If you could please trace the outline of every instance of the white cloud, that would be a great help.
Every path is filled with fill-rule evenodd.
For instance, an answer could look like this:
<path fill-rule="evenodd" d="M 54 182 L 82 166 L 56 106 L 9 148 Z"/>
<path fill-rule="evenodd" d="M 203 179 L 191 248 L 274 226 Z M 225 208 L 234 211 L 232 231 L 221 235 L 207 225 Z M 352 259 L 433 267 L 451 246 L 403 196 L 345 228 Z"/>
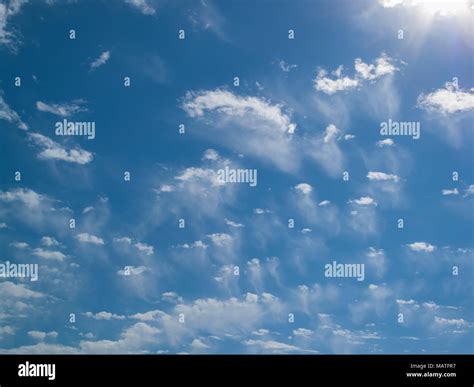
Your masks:
<path fill-rule="evenodd" d="M 323 139 L 324 143 L 329 143 L 337 139 L 338 134 L 339 136 L 340 131 L 335 125 L 331 124 L 327 126 L 324 133 L 324 137 Z"/>
<path fill-rule="evenodd" d="M 297 68 L 298 66 L 295 64 L 290 64 L 286 62 L 283 60 L 282 59 L 279 63 L 279 65 L 280 69 L 284 72 L 290 72 L 293 68 Z"/>
<path fill-rule="evenodd" d="M 184 182 L 190 181 L 201 180 L 208 181 L 213 186 L 221 186 L 226 184 L 222 180 L 218 178 L 217 172 L 215 170 L 195 167 L 189 167 L 184 170 L 181 174 L 175 177 L 175 179 Z"/>
<path fill-rule="evenodd" d="M 174 189 L 174 187 L 168 184 L 165 184 L 161 186 L 159 190 L 161 192 L 172 192 Z"/>
<path fill-rule="evenodd" d="M 379 4 L 385 8 L 404 7 L 416 7 L 426 14 L 444 16 L 450 16 L 462 13 L 466 13 L 470 11 L 470 2 L 466 0 L 378 0 Z"/>
<path fill-rule="evenodd" d="M 43 135 L 38 133 L 30 133 L 29 136 L 34 145 L 42 149 L 38 156 L 41 159 L 45 159 L 60 160 L 73 163 L 81 164 L 81 165 L 89 163 L 93 160 L 93 154 L 80 148 L 77 148 L 68 150 L 58 143 Z"/>
<path fill-rule="evenodd" d="M 314 81 L 314 86 L 316 90 L 321 91 L 327 94 L 331 95 L 337 92 L 356 88 L 359 84 L 359 81 L 357 79 L 353 79 L 346 76 L 333 79 L 327 77 L 328 73 L 322 69 L 318 73 L 316 78 Z"/>
<path fill-rule="evenodd" d="M 383 52 L 380 57 L 375 59 L 375 64 L 366 64 L 359 58 L 355 59 L 355 64 L 354 66 L 357 73 L 362 79 L 366 80 L 373 81 L 381 77 L 398 71 L 397 67 L 392 64 L 393 60 L 385 54 Z"/>
<path fill-rule="evenodd" d="M 183 298 L 179 296 L 176 292 L 169 291 L 162 294 L 162 300 L 167 302 L 176 303 L 181 303 L 183 302 Z"/>
<path fill-rule="evenodd" d="M 8 22 L 11 17 L 19 13 L 22 6 L 28 2 L 28 0 L 12 0 L 8 4 L 4 2 L 0 3 L 0 43 L 8 46 L 13 49 L 15 49 L 18 43 L 19 39 L 12 31 L 8 30 Z"/>
<path fill-rule="evenodd" d="M 442 327 L 449 327 L 464 328 L 468 328 L 472 326 L 472 323 L 469 322 L 461 318 L 462 319 L 452 319 L 435 316 L 435 324 Z"/>
<path fill-rule="evenodd" d="M 202 350 L 211 348 L 209 345 L 205 344 L 202 340 L 198 339 L 194 339 L 191 344 L 191 347 L 195 350 Z"/>
<path fill-rule="evenodd" d="M 442 194 L 443 196 L 452 195 L 457 195 L 459 194 L 459 190 L 458 192 L 457 188 L 453 188 L 455 189 L 444 189 L 442 190 Z"/>
<path fill-rule="evenodd" d="M 200 240 L 197 240 L 191 244 L 185 243 L 181 245 L 180 246 L 180 247 L 185 249 L 200 248 L 206 249 L 208 246 Z"/>
<path fill-rule="evenodd" d="M 272 354 L 280 353 L 305 352 L 301 348 L 288 344 L 271 340 L 263 341 L 265 340 L 256 340 L 250 339 L 243 342 L 246 346 L 253 347 L 254 351 L 257 348 L 258 352 L 269 353 L 274 353 Z M 312 352 L 317 352 L 316 350 Z"/>
<path fill-rule="evenodd" d="M 110 51 L 104 51 L 99 57 L 90 64 L 90 69 L 93 70 L 105 64 L 110 58 Z"/>
<path fill-rule="evenodd" d="M 128 266 L 118 271 L 117 272 L 118 275 L 122 276 L 139 275 L 148 271 L 148 268 L 144 266 L 137 266 L 139 267 L 132 266 Z"/>
<path fill-rule="evenodd" d="M 376 59 L 374 64 L 368 64 L 364 62 L 359 58 L 355 59 L 354 64 L 355 74 L 353 78 L 341 75 L 344 67 L 340 66 L 331 73 L 336 78 L 329 78 L 326 70 L 320 69 L 314 81 L 314 86 L 316 90 L 321 91 L 329 95 L 335 94 L 340 91 L 351 90 L 360 86 L 366 81 L 374 82 L 383 76 L 391 74 L 399 70 L 394 64 L 394 60 L 384 53 L 383 53 Z"/>
<path fill-rule="evenodd" d="M 81 112 L 87 111 L 88 110 L 80 105 L 86 101 L 78 100 L 70 103 L 56 104 L 47 104 L 41 101 L 37 101 L 36 106 L 39 111 L 46 112 L 57 115 L 63 117 L 68 117 Z"/>
<path fill-rule="evenodd" d="M 122 315 L 118 315 L 110 312 L 102 311 L 97 313 L 87 312 L 83 314 L 88 318 L 92 318 L 96 320 L 124 320 L 126 317 Z"/>
<path fill-rule="evenodd" d="M 428 243 L 424 242 L 415 242 L 407 245 L 411 250 L 416 251 L 422 251 L 431 253 L 432 252 L 436 249 L 436 247 Z"/>
<path fill-rule="evenodd" d="M 219 159 L 219 154 L 216 150 L 212 149 L 207 149 L 204 153 L 203 158 L 204 160 L 208 160 L 215 161 Z"/>
<path fill-rule="evenodd" d="M 39 331 L 33 330 L 35 331 L 28 331 L 27 335 L 31 337 L 34 339 L 39 341 L 43 341 L 46 338 L 56 338 L 58 337 L 58 333 L 56 331 L 46 332 Z"/>
<path fill-rule="evenodd" d="M 14 298 L 22 298 L 26 299 L 35 298 L 39 298 L 44 296 L 42 293 L 36 292 L 29 289 L 23 284 L 16 284 L 12 282 L 0 282 L 0 292 L 3 298 L 13 297 Z"/>
<path fill-rule="evenodd" d="M 474 185 L 471 184 L 465 191 L 465 194 L 462 196 L 466 197 L 464 196 L 474 195 Z"/>
<path fill-rule="evenodd" d="M 271 103 L 263 98 L 249 96 L 243 97 L 223 89 L 216 89 L 196 92 L 187 92 L 182 104 L 184 110 L 191 118 L 200 118 L 206 116 L 206 122 L 208 126 L 205 131 L 198 132 L 199 135 L 204 135 L 213 140 L 218 139 L 226 146 L 241 153 L 248 154 L 262 158 L 275 164 L 284 171 L 295 169 L 297 162 L 289 133 L 293 133 L 297 125 L 292 122 L 290 115 L 283 110 L 283 106 Z"/>
<path fill-rule="evenodd" d="M 81 233 L 79 234 L 78 234 L 74 237 L 80 242 L 85 243 L 89 243 L 97 245 L 104 245 L 104 241 L 102 238 L 86 233 Z"/>
<path fill-rule="evenodd" d="M 383 181 L 392 180 L 397 183 L 400 179 L 400 177 L 394 174 L 389 174 L 382 172 L 377 172 L 369 171 L 368 175 L 367 173 L 367 178 L 372 181 Z"/>
<path fill-rule="evenodd" d="M 464 90 L 459 88 L 457 85 L 451 82 L 447 82 L 444 87 L 427 94 L 420 94 L 417 100 L 417 106 L 430 112 L 437 112 L 446 115 L 463 112 L 466 112 L 474 109 L 474 88 Z"/>
<path fill-rule="evenodd" d="M 15 242 L 17 241 L 10 243 L 10 245 L 16 248 L 20 249 L 24 249 L 28 247 L 29 246 L 28 243 L 24 242 Z"/>
<path fill-rule="evenodd" d="M 58 246 L 59 244 L 59 243 L 55 238 L 47 236 L 43 236 L 41 239 L 41 244 L 48 247 L 54 246 Z"/>
<path fill-rule="evenodd" d="M 212 233 L 214 234 L 207 235 L 211 240 L 213 244 L 217 246 L 221 246 L 221 247 L 229 244 L 232 243 L 233 239 L 231 235 L 224 233 Z"/>
<path fill-rule="evenodd" d="M 311 193 L 313 189 L 311 185 L 306 183 L 300 183 L 294 187 L 297 191 L 305 195 L 307 195 Z"/>
<path fill-rule="evenodd" d="M 376 142 L 376 145 L 379 147 L 389 146 L 393 146 L 394 144 L 394 143 L 393 139 L 389 138 L 385 138 L 387 139 L 381 140 Z"/>
<path fill-rule="evenodd" d="M 148 245 L 144 243 L 138 242 L 133 245 L 138 251 L 142 252 L 147 255 L 152 255 L 154 254 L 154 250 L 153 246 Z"/>
<path fill-rule="evenodd" d="M 244 225 L 240 223 L 235 222 L 227 219 L 225 219 L 225 222 L 228 226 L 236 228 L 240 228 L 244 227 Z"/>
<path fill-rule="evenodd" d="M 28 126 L 23 122 L 18 114 L 13 110 L 10 107 L 3 98 L 1 91 L 0 92 L 0 118 L 8 122 L 16 125 L 19 129 L 26 130 L 28 129 Z M 1 14 L 0 15 L 0 44 L 1 42 Z M 0 14 L 2 8 L 2 4 L 0 4 Z"/>
<path fill-rule="evenodd" d="M 120 354 L 133 353 L 144 353 L 143 348 L 149 345 L 158 344 L 159 340 L 160 329 L 151 326 L 143 322 L 139 322 L 125 329 L 121 334 L 119 339 L 115 341 L 110 340 L 88 341 L 80 341 L 81 352 L 86 353 L 116 353 Z"/>
<path fill-rule="evenodd" d="M 30 189 L 17 188 L 10 191 L 0 191 L 0 201 L 10 202 L 19 201 L 26 205 L 29 208 L 36 208 L 39 206 L 42 196 L 38 194 L 34 191 Z"/>
<path fill-rule="evenodd" d="M 36 248 L 33 250 L 33 254 L 41 258 L 61 261 L 65 259 L 67 257 L 62 252 L 58 251 L 45 250 L 41 248 Z"/>
<path fill-rule="evenodd" d="M 148 0 L 125 0 L 125 2 L 133 7 L 139 11 L 143 14 L 148 15 L 154 15 L 157 11 L 149 4 Z"/>
<path fill-rule="evenodd" d="M 349 199 L 349 203 L 353 203 L 362 206 L 368 206 L 372 205 L 377 206 L 377 202 L 371 197 L 365 196 L 367 197 L 362 197 L 358 199 L 350 200 Z"/>

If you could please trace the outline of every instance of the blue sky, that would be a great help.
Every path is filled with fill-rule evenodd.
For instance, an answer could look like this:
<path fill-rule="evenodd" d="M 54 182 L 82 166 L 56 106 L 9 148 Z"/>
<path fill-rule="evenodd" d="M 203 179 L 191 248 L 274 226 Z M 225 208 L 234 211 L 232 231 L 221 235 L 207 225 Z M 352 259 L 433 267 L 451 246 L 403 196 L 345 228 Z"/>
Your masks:
<path fill-rule="evenodd" d="M 473 125 L 474 93 L 472 7 L 469 1 L 416 2 L 408 0 L 324 1 L 168 1 L 134 0 L 109 2 L 12 0 L 0 2 L 0 264 L 38 264 L 38 279 L 0 277 L 0 352 L 15 353 L 473 353 Z M 94 123 L 96 137 L 56 135 L 55 124 L 62 121 Z M 364 278 L 327 276 L 325 266 L 332 263 L 364 267 Z M 226 168 L 257 173 L 256 185 L 220 180 L 217 173 Z M 389 122 L 420 129 L 419 136 L 404 134 L 381 135 L 380 126 Z"/>

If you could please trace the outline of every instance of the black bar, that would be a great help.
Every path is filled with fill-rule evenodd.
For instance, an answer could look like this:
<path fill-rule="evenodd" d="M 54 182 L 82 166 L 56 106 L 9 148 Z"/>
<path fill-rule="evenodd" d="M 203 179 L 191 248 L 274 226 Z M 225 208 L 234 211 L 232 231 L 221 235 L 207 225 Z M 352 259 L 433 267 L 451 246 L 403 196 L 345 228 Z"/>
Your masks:
<path fill-rule="evenodd" d="M 217 383 L 223 386 L 239 382 L 245 386 L 259 384 L 266 387 L 271 383 L 316 386 L 333 386 L 337 385 L 360 386 L 374 385 L 379 386 L 441 385 L 454 386 L 474 386 L 474 366 L 473 355 L 0 355 L 0 387 L 9 387 L 23 385 L 67 386 L 74 385 L 94 386 L 98 385 L 111 386 L 116 384 L 121 386 L 166 385 L 178 385 L 191 382 L 200 385 L 208 383 Z M 26 365 L 30 370 L 32 364 L 54 364 L 54 380 L 49 380 L 47 376 L 19 376 L 20 364 L 24 373 Z M 39 367 L 52 379 L 52 372 L 48 373 L 46 367 Z M 407 373 L 419 373 L 419 376 L 407 376 Z M 36 373 L 42 371 L 35 366 Z"/>

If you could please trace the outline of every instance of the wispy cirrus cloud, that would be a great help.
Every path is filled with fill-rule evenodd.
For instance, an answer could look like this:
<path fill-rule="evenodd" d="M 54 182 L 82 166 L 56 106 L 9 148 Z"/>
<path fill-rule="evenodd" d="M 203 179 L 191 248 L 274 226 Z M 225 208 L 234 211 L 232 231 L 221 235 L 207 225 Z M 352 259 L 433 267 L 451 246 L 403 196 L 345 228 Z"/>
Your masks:
<path fill-rule="evenodd" d="M 39 111 L 46 112 L 63 117 L 69 117 L 80 112 L 84 112 L 88 110 L 82 106 L 85 102 L 84 100 L 75 100 L 70 103 L 56 104 L 48 104 L 41 101 L 36 101 L 36 106 Z"/>
<path fill-rule="evenodd" d="M 29 133 L 29 138 L 32 144 L 40 149 L 40 151 L 37 156 L 41 159 L 50 160 L 58 160 L 82 165 L 90 163 L 93 159 L 93 154 L 78 147 L 69 150 L 64 147 L 50 138 L 39 133 Z"/>
<path fill-rule="evenodd" d="M 1 89 L 0 92 L 0 119 L 2 119 L 12 124 L 16 125 L 19 129 L 26 130 L 28 129 L 28 125 L 24 123 L 20 117 L 17 112 L 10 108 L 10 107 L 5 101 L 2 94 Z M 1 8 L 1 3 L 0 6 Z"/>
<path fill-rule="evenodd" d="M 111 55 L 110 51 L 103 51 L 98 58 L 91 62 L 90 66 L 90 70 L 94 70 L 102 66 L 107 63 L 111 56 Z"/>

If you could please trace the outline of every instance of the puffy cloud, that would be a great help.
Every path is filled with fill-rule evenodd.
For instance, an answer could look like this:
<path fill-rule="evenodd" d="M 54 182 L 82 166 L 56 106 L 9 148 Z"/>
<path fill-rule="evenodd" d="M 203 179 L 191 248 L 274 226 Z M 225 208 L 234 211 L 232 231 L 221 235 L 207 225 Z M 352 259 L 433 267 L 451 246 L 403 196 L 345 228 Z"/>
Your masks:
<path fill-rule="evenodd" d="M 327 126 L 324 133 L 324 137 L 323 139 L 324 143 L 328 143 L 333 141 L 336 140 L 338 135 L 339 135 L 340 131 L 335 125 L 331 124 Z"/>
<path fill-rule="evenodd" d="M 90 64 L 90 69 L 93 70 L 105 64 L 110 58 L 110 51 L 105 51 L 101 53 L 101 55 Z"/>
<path fill-rule="evenodd" d="M 359 84 L 359 80 L 350 78 L 346 76 L 333 79 L 327 77 L 328 73 L 322 69 L 318 73 L 316 78 L 314 81 L 314 86 L 316 90 L 321 91 L 327 94 L 331 95 L 340 91 L 348 90 L 356 88 Z"/>
<path fill-rule="evenodd" d="M 306 183 L 300 183 L 294 187 L 297 191 L 305 195 L 307 195 L 311 193 L 313 189 L 311 185 Z"/>
<path fill-rule="evenodd" d="M 56 104 L 47 104 L 41 101 L 37 101 L 36 106 L 39 111 L 46 112 L 63 117 L 68 117 L 81 112 L 87 111 L 88 110 L 80 105 L 86 102 L 82 100 L 78 100 L 70 103 Z"/>
<path fill-rule="evenodd" d="M 457 85 L 451 82 L 447 82 L 444 87 L 427 94 L 420 94 L 417 100 L 417 105 L 418 107 L 430 112 L 437 112 L 446 115 L 463 112 L 466 112 L 474 109 L 474 88 L 464 90 L 459 88 Z"/>
<path fill-rule="evenodd" d="M 206 249 L 208 246 L 203 242 L 200 240 L 198 240 L 190 244 L 187 243 L 180 245 L 180 247 L 186 249 L 199 248 Z"/>
<path fill-rule="evenodd" d="M 416 251 L 421 251 L 430 253 L 434 251 L 436 248 L 436 247 L 426 242 L 415 242 L 407 245 L 411 250 Z"/>
<path fill-rule="evenodd" d="M 13 298 L 33 299 L 43 297 L 45 296 L 41 293 L 28 289 L 25 285 L 21 284 L 16 284 L 12 282 L 0 282 L 0 292 L 4 298 L 12 297 Z"/>
<path fill-rule="evenodd" d="M 383 181 L 392 180 L 397 183 L 400 179 L 400 177 L 394 174 L 388 174 L 383 172 L 379 172 L 369 171 L 369 172 L 366 177 L 370 180 L 373 181 Z"/>
<path fill-rule="evenodd" d="M 38 133 L 30 133 L 29 138 L 35 146 L 39 147 L 42 151 L 37 155 L 41 159 L 45 159 L 60 160 L 73 163 L 81 164 L 81 165 L 89 163 L 93 160 L 93 154 L 80 148 L 68 150 L 58 143 L 48 137 Z"/>
<path fill-rule="evenodd" d="M 52 260 L 56 260 L 61 261 L 65 259 L 67 257 L 62 252 L 58 251 L 45 250 L 41 248 L 37 248 L 33 250 L 33 254 L 41 258 Z"/>
<path fill-rule="evenodd" d="M 399 69 L 393 65 L 393 60 L 384 53 L 380 57 L 375 59 L 375 64 L 369 64 L 365 63 L 359 58 L 355 59 L 355 64 L 354 66 L 357 73 L 362 79 L 366 80 L 373 81 L 385 75 L 392 74 Z"/>
<path fill-rule="evenodd" d="M 0 201 L 9 202 L 14 202 L 18 201 L 23 203 L 29 208 L 35 208 L 39 207 L 42 196 L 38 194 L 34 191 L 30 189 L 21 188 L 17 188 L 10 191 L 0 191 Z"/>
<path fill-rule="evenodd" d="M 215 161 L 219 159 L 219 154 L 216 150 L 212 149 L 207 149 L 204 153 L 203 158 L 204 160 L 208 160 Z"/>
<path fill-rule="evenodd" d="M 435 317 L 435 324 L 441 327 L 447 327 L 449 328 L 454 327 L 459 329 L 464 328 L 470 328 L 473 324 L 461 318 L 459 319 L 452 319 L 436 316 Z"/>
<path fill-rule="evenodd" d="M 84 243 L 88 243 L 98 245 L 103 245 L 105 244 L 103 239 L 94 235 L 93 235 L 86 233 L 79 233 L 81 234 L 77 234 L 75 237 L 78 241 Z"/>
<path fill-rule="evenodd" d="M 59 243 L 55 238 L 47 236 L 43 236 L 41 239 L 41 244 L 48 247 L 57 246 L 59 246 Z"/>
<path fill-rule="evenodd" d="M 147 243 L 145 243 L 138 242 L 133 245 L 138 251 L 142 252 L 147 255 L 153 255 L 154 253 L 154 247 L 146 244 Z"/>
<path fill-rule="evenodd" d="M 217 246 L 221 246 L 221 247 L 229 244 L 232 243 L 233 239 L 231 235 L 224 233 L 216 233 L 208 235 L 207 235 L 211 240 L 213 244 Z"/>
<path fill-rule="evenodd" d="M 153 255 L 154 253 L 154 247 L 145 243 L 139 242 L 133 242 L 132 238 L 128 237 L 121 237 L 117 238 L 114 238 L 114 242 L 125 243 L 132 246 L 140 252 L 142 252 L 147 255 Z"/>
<path fill-rule="evenodd" d="M 138 322 L 122 332 L 119 339 L 115 341 L 110 340 L 88 341 L 80 341 L 81 352 L 86 353 L 141 353 L 147 352 L 143 348 L 150 345 L 155 345 L 159 343 L 159 339 L 160 329 L 151 326 L 142 322 Z"/>
<path fill-rule="evenodd" d="M 378 141 L 377 141 L 376 145 L 379 147 L 389 146 L 393 146 L 394 144 L 394 143 L 393 139 L 389 138 L 386 138 L 386 139 Z"/>
<path fill-rule="evenodd" d="M 110 312 L 103 311 L 96 313 L 88 312 L 84 313 L 85 316 L 96 320 L 124 320 L 126 317 L 122 315 L 118 315 Z"/>
<path fill-rule="evenodd" d="M 353 203 L 362 206 L 368 206 L 372 205 L 377 206 L 377 202 L 371 197 L 365 196 L 367 197 L 362 197 L 358 199 L 350 200 L 349 199 L 349 203 Z"/>
<path fill-rule="evenodd" d="M 355 74 L 353 78 L 342 75 L 343 68 L 342 65 L 332 72 L 332 75 L 336 78 L 329 78 L 326 70 L 320 69 L 314 81 L 314 86 L 316 90 L 331 95 L 340 91 L 351 90 L 361 86 L 365 81 L 369 81 L 373 82 L 382 77 L 393 73 L 399 70 L 394 64 L 394 60 L 384 53 L 383 53 L 376 59 L 374 64 L 368 64 L 363 62 L 361 58 L 356 58 L 354 64 Z"/>

